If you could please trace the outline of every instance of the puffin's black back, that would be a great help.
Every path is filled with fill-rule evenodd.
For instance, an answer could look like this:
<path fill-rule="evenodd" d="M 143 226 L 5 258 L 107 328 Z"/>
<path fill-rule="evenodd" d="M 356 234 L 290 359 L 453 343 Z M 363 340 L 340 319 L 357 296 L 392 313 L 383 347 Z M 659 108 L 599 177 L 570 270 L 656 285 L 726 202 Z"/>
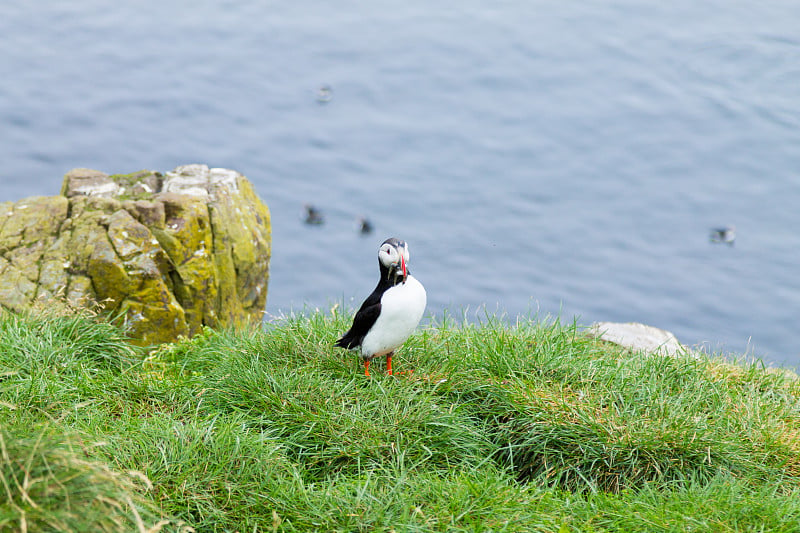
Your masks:
<path fill-rule="evenodd" d="M 391 286 L 386 278 L 382 276 L 378 285 L 366 300 L 362 304 L 355 316 L 351 327 L 335 344 L 335 346 L 351 349 L 361 346 L 364 338 L 379 316 L 381 308 L 381 298 L 384 292 Z"/>

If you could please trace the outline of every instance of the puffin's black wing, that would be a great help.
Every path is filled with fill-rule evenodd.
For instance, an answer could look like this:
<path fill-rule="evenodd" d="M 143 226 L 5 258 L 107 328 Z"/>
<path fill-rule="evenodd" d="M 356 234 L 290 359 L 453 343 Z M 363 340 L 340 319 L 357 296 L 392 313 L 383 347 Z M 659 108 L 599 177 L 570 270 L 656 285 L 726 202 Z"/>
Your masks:
<path fill-rule="evenodd" d="M 367 333 L 377 320 L 381 310 L 381 301 L 382 292 L 376 289 L 363 303 L 355 316 L 351 327 L 340 339 L 336 341 L 335 346 L 350 349 L 359 347 Z"/>

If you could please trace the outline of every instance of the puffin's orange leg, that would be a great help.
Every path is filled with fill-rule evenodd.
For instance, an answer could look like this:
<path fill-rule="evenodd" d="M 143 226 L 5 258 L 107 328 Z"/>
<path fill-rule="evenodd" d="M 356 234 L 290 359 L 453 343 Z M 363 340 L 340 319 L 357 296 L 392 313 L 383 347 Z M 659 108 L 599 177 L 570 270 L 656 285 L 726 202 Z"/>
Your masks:
<path fill-rule="evenodd" d="M 364 361 L 365 375 L 366 377 L 370 377 L 369 368 L 370 364 L 370 360 L 366 360 Z"/>
<path fill-rule="evenodd" d="M 392 367 L 392 358 L 393 352 L 388 353 L 386 356 L 387 375 L 391 375 L 393 374 Z"/>

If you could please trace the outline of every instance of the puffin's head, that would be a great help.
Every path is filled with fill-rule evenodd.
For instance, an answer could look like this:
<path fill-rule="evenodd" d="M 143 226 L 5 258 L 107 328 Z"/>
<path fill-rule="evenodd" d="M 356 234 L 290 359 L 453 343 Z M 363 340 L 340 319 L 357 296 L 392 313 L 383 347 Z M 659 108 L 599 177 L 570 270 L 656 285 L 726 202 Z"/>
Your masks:
<path fill-rule="evenodd" d="M 410 256 L 406 242 L 395 238 L 390 238 L 383 242 L 379 250 L 378 256 L 380 265 L 388 271 L 387 276 L 397 282 L 398 278 L 402 278 L 404 284 L 408 275 L 407 264 Z"/>

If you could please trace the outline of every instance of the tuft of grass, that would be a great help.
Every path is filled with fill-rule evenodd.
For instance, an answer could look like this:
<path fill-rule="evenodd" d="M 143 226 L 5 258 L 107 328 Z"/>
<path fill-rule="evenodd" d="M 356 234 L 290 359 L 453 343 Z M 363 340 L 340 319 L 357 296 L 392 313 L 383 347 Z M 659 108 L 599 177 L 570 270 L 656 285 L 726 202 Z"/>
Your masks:
<path fill-rule="evenodd" d="M 666 531 L 671 532 L 696 531 L 735 532 L 751 531 L 796 532 L 800 523 L 800 488 L 796 483 L 788 482 L 783 486 L 772 484 L 747 485 L 723 475 L 707 480 L 687 479 L 672 487 L 662 487 L 647 485 L 636 491 L 625 491 L 620 494 L 597 493 L 582 501 L 575 507 L 575 530 L 635 532 Z"/>
<path fill-rule="evenodd" d="M 142 474 L 135 472 L 122 473 L 111 470 L 104 463 L 86 458 L 89 451 L 79 443 L 52 432 L 52 428 L 37 429 L 31 428 L 25 432 L 0 430 L 0 530 L 33 531 L 84 531 L 88 530 L 110 532 L 137 531 L 156 531 L 168 523 L 157 520 L 158 516 L 152 505 L 143 495 L 150 486 L 149 480 Z"/>
<path fill-rule="evenodd" d="M 455 323 L 448 317 L 416 333 L 395 356 L 395 367 L 404 375 L 364 377 L 357 357 L 332 345 L 349 324 L 349 315 L 336 310 L 289 316 L 264 328 L 203 332 L 194 338 L 144 351 L 129 348 L 119 331 L 91 316 L 0 315 L 0 427 L 8 449 L 12 441 L 17 457 L 37 457 L 66 488 L 75 479 L 77 495 L 83 479 L 72 462 L 52 460 L 42 449 L 66 450 L 97 478 L 98 502 L 113 501 L 118 512 L 106 528 L 217 531 L 575 531 L 800 530 L 800 381 L 793 374 L 770 372 L 758 364 L 731 363 L 720 358 L 667 357 L 627 352 L 584 336 L 575 323 L 529 320 L 510 323 L 492 316 L 478 323 Z M 43 491 L 24 515 L 62 520 L 63 496 Z M 73 530 L 97 530 L 103 518 L 89 513 L 68 523 Z M 25 485 L 26 461 L 15 461 L 15 471 L 4 476 Z M 0 527 L 20 528 L 20 512 L 0 518 Z M 40 427 L 48 428 L 41 445 L 27 436 Z M 22 495 L 2 489 L 15 502 L 25 500 Z M 142 520 L 131 525 L 134 508 Z"/>
<path fill-rule="evenodd" d="M 60 310 L 42 310 L 35 314 L 30 312 L 19 314 L 0 309 L 0 349 L 3 365 L 16 367 L 21 372 L 32 374 L 46 368 L 69 373 L 87 366 L 120 371 L 136 358 L 136 353 L 120 329 L 98 317 L 85 313 L 70 313 Z"/>
<path fill-rule="evenodd" d="M 2 399 L 10 408 L 27 413 L 38 409 L 59 417 L 61 409 L 88 399 L 97 400 L 96 391 L 137 361 L 137 352 L 127 343 L 127 339 L 119 329 L 96 316 L 42 310 L 39 314 L 18 314 L 0 310 L 0 392 Z"/>

